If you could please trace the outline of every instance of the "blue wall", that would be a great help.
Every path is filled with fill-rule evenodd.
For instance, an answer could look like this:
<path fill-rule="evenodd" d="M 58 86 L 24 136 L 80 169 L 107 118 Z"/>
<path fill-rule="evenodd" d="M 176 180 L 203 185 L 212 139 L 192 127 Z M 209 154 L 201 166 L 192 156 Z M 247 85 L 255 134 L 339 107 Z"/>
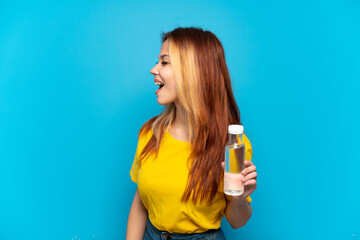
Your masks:
<path fill-rule="evenodd" d="M 162 110 L 157 104 L 150 70 L 156 61 L 160 48 L 160 33 L 181 26 L 199 26 L 214 32 L 223 43 L 243 123 L 254 148 L 253 159 L 258 168 L 258 188 L 253 195 L 253 216 L 246 226 L 238 230 L 232 230 L 224 218 L 222 225 L 229 239 L 360 239 L 360 200 L 358 171 L 360 167 L 359 138 L 360 23 L 360 1 L 163 1 L 127 1 L 58 1 L 53 3 L 32 1 L 0 3 L 0 236 L 1 240 L 44 239 L 63 240 L 82 239 L 124 239 L 128 214 L 136 186 L 130 179 L 129 173 L 136 147 L 138 130 L 145 121 Z"/>

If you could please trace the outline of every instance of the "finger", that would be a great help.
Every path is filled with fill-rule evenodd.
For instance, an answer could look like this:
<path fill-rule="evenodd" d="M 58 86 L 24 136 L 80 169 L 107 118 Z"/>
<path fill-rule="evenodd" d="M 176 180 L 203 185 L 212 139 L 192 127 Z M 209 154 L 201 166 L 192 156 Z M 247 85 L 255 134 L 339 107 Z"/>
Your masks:
<path fill-rule="evenodd" d="M 243 177 L 242 181 L 244 184 L 247 180 L 248 181 L 252 179 L 255 179 L 255 181 L 257 177 L 257 173 L 256 172 L 252 172 Z"/>
<path fill-rule="evenodd" d="M 249 166 L 253 165 L 253 162 L 249 160 L 245 160 L 244 163 L 245 166 Z"/>
<path fill-rule="evenodd" d="M 245 168 L 241 173 L 242 174 L 245 176 L 246 175 L 251 172 L 257 171 L 256 170 L 256 166 L 255 165 L 251 165 L 251 166 Z"/>
<path fill-rule="evenodd" d="M 245 186 L 252 185 L 256 185 L 256 180 L 254 179 L 252 179 L 242 184 Z"/>

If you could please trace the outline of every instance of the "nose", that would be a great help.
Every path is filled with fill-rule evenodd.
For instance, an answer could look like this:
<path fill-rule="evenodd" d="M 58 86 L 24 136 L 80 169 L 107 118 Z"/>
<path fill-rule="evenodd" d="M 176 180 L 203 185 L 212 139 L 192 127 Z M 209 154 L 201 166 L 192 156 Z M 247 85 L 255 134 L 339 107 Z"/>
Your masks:
<path fill-rule="evenodd" d="M 159 74 L 158 67 L 157 68 L 158 64 L 156 64 L 150 71 L 151 74 L 155 75 Z"/>

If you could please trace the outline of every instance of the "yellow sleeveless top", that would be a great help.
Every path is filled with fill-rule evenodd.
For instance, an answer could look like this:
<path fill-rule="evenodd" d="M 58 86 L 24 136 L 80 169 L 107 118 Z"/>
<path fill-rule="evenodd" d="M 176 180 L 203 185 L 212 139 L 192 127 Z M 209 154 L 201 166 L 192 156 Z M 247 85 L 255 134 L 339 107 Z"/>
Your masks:
<path fill-rule="evenodd" d="M 139 156 L 152 135 L 151 130 L 149 132 L 140 136 L 133 164 L 130 173 L 132 181 L 137 183 L 139 192 L 143 203 L 148 212 L 148 216 L 151 222 L 157 229 L 174 233 L 197 233 L 204 232 L 210 229 L 219 229 L 222 217 L 225 216 L 226 199 L 222 189 L 219 190 L 210 206 L 205 202 L 195 204 L 191 201 L 185 202 L 181 202 L 181 198 L 186 187 L 189 170 L 187 160 L 191 152 L 191 146 L 189 142 L 180 141 L 172 137 L 167 130 L 164 134 L 157 157 L 155 159 L 155 154 L 151 155 L 142 162 L 140 168 L 138 162 Z M 246 149 L 245 160 L 251 160 L 252 152 L 250 141 L 243 134 L 243 141 Z M 252 198 L 248 197 L 246 201 L 250 202 Z"/>

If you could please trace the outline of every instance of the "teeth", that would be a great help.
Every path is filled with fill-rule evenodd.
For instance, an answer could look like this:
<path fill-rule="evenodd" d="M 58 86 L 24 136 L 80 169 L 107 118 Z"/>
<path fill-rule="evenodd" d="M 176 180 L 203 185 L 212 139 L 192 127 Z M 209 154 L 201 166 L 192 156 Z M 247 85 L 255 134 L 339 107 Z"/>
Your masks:
<path fill-rule="evenodd" d="M 164 84 L 159 82 L 155 82 L 155 85 L 164 85 Z"/>

